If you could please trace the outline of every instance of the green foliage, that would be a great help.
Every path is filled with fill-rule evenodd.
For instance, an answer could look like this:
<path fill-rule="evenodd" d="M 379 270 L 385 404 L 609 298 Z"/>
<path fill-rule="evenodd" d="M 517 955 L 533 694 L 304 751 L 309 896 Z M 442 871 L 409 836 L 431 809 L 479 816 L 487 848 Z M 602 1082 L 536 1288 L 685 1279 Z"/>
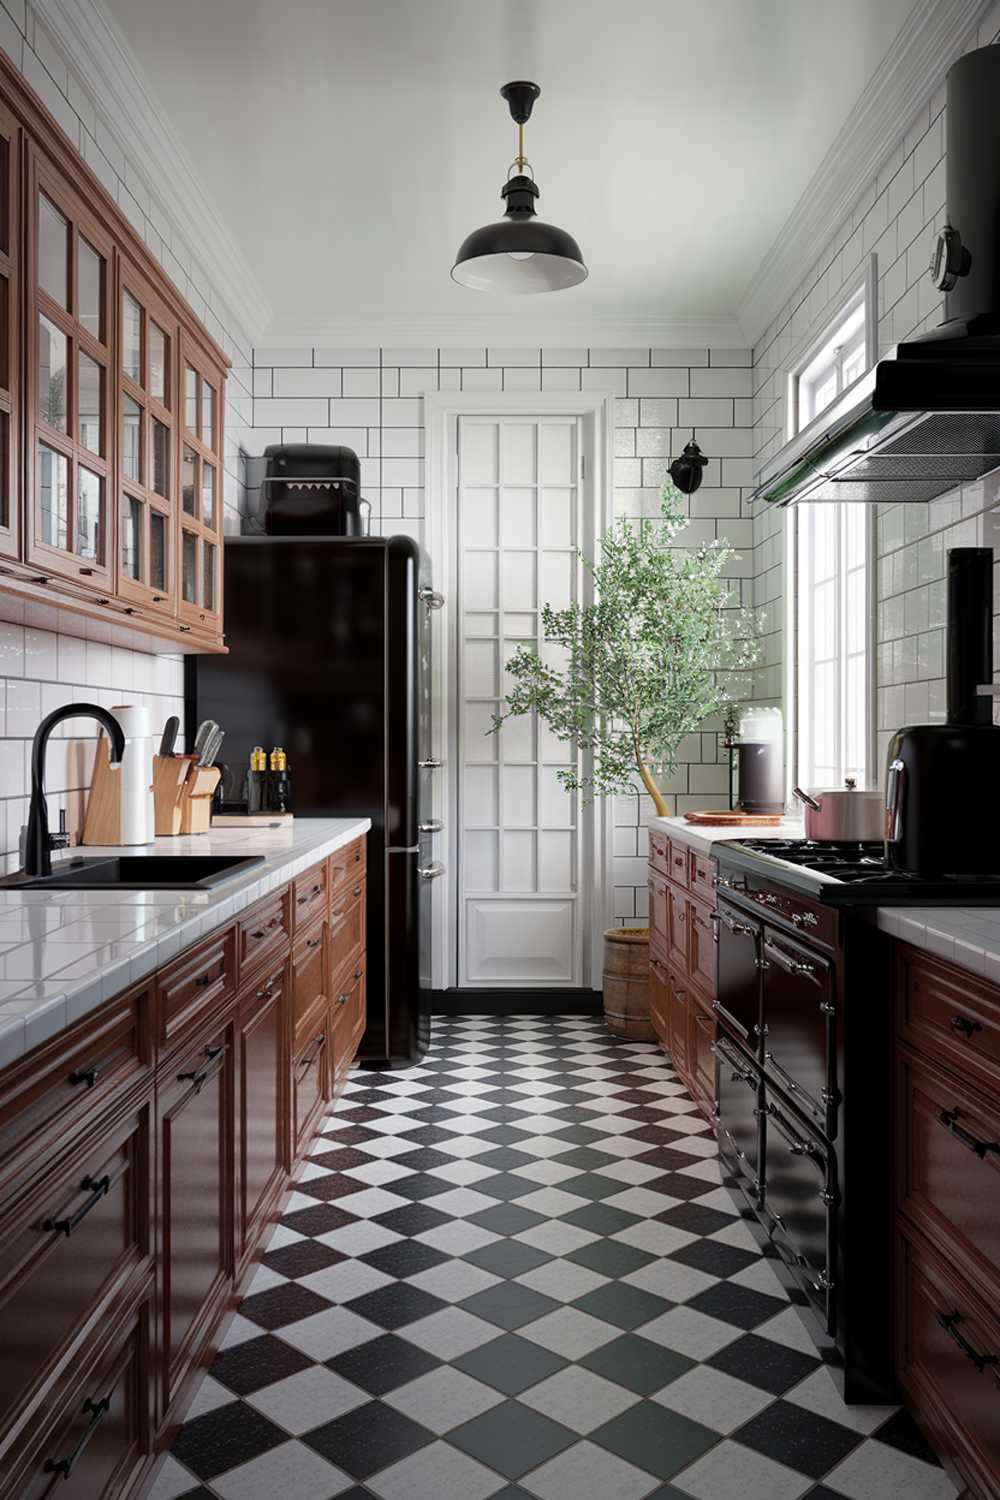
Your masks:
<path fill-rule="evenodd" d="M 546 605 L 542 611 L 543 651 L 521 644 L 506 667 L 513 684 L 503 713 L 494 717 L 493 733 L 509 718 L 535 710 L 559 740 L 580 748 L 585 769 L 559 772 L 565 787 L 595 796 L 636 793 L 635 772 L 662 811 L 662 801 L 652 768 L 668 774 L 675 770 L 679 743 L 711 716 L 725 712 L 739 694 L 739 676 L 756 661 L 760 617 L 739 606 L 723 573 L 735 550 L 720 541 L 690 551 L 672 544 L 687 523 L 681 493 L 670 483 L 662 489 L 661 520 L 617 520 L 600 542 L 600 562 L 580 558 L 593 583 L 593 602 L 555 610 Z"/>

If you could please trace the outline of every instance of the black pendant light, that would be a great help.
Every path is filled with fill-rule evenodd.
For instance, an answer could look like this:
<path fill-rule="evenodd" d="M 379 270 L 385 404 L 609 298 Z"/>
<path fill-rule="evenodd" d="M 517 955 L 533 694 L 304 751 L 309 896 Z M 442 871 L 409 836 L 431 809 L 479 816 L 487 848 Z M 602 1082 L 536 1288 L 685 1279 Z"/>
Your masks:
<path fill-rule="evenodd" d="M 506 84 L 500 91 L 518 128 L 518 154 L 500 194 L 506 204 L 504 217 L 473 232 L 464 240 L 451 273 L 456 282 L 473 290 L 525 293 L 552 291 L 580 284 L 588 275 L 578 243 L 567 232 L 537 219 L 534 200 L 540 195 L 530 166 L 524 155 L 524 126 L 541 91 L 537 84 L 522 81 Z"/>

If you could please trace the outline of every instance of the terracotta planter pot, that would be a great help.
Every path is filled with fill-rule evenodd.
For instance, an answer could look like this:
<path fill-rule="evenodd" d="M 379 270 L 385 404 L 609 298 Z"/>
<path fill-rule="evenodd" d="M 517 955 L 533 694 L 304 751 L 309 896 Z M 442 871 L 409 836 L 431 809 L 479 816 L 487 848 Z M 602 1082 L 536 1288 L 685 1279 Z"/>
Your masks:
<path fill-rule="evenodd" d="M 603 993 L 605 1017 L 608 1028 L 614 1035 L 637 1041 L 653 1041 L 656 1034 L 649 1017 L 648 975 L 649 961 L 649 928 L 611 928 L 605 930 Z"/>

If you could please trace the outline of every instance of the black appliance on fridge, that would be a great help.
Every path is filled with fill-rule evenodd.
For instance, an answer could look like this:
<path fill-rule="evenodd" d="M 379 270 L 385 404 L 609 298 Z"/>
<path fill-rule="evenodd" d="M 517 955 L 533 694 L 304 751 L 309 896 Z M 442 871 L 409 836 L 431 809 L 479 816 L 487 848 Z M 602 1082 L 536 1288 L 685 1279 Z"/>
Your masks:
<path fill-rule="evenodd" d="M 295 815 L 303 817 L 368 816 L 373 824 L 367 840 L 367 1029 L 358 1054 L 362 1064 L 404 1066 L 418 1060 L 427 1048 L 430 1026 L 430 881 L 437 870 L 430 851 L 433 828 L 421 812 L 422 793 L 429 800 L 430 722 L 430 609 L 435 603 L 426 556 L 411 538 L 300 534 L 280 525 L 278 499 L 265 513 L 271 535 L 228 538 L 225 550 L 226 656 L 186 659 L 186 709 L 189 725 L 211 717 L 226 729 L 225 795 L 238 799 L 252 747 L 282 745 L 288 754 Z M 288 455 L 288 446 L 267 451 L 269 473 L 277 468 L 275 455 Z"/>

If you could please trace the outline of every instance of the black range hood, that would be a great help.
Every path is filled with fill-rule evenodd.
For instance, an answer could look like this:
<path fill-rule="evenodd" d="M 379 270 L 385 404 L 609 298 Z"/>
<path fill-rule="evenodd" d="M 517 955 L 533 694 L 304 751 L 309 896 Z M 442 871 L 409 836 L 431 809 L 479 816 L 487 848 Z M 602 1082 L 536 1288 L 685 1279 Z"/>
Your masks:
<path fill-rule="evenodd" d="M 782 505 L 805 501 L 884 503 L 927 501 L 1000 467 L 1000 46 L 988 46 L 968 53 L 953 65 L 947 79 L 946 142 L 947 223 L 939 234 L 929 275 L 945 294 L 945 320 L 938 329 L 895 347 L 761 468 L 754 498 Z"/>

